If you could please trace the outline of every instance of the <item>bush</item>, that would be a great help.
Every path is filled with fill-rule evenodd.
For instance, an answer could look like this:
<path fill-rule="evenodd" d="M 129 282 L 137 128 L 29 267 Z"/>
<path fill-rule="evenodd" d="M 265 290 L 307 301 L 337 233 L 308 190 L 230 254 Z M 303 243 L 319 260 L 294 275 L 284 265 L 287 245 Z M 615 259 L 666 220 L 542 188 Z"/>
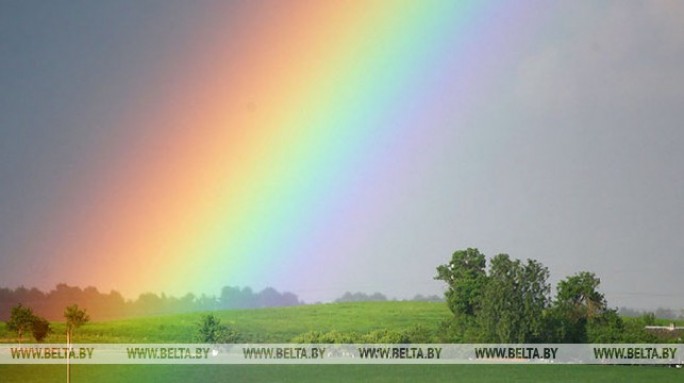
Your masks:
<path fill-rule="evenodd" d="M 361 339 L 362 343 L 377 344 L 405 344 L 410 343 L 408 338 L 406 334 L 401 332 L 390 330 L 382 329 L 384 330 L 376 330 L 362 336 Z"/>
<path fill-rule="evenodd" d="M 235 343 L 239 341 L 239 336 L 237 332 L 231 330 L 226 326 L 222 324 L 219 318 L 212 314 L 203 316 L 198 326 L 197 340 L 203 343 Z"/>
<path fill-rule="evenodd" d="M 49 323 L 46 319 L 39 317 L 35 317 L 33 323 L 32 328 L 32 332 L 34 339 L 38 342 L 42 342 L 52 331 Z"/>
<path fill-rule="evenodd" d="M 616 310 L 607 310 L 597 316 L 589 319 L 586 329 L 587 333 L 587 338 L 589 343 L 618 343 L 623 341 L 625 333 L 625 327 L 622 318 L 618 315 Z"/>
<path fill-rule="evenodd" d="M 420 325 L 416 325 L 409 329 L 400 332 L 392 330 L 375 330 L 369 333 L 361 335 L 354 332 L 339 332 L 335 330 L 324 333 L 317 331 L 311 331 L 297 336 L 292 339 L 292 343 L 307 344 L 353 344 L 357 343 L 376 344 L 398 344 L 421 343 L 429 343 L 433 342 L 434 338 L 433 334 L 428 330 Z"/>
<path fill-rule="evenodd" d="M 404 336 L 408 343 L 418 344 L 419 343 L 433 343 L 435 340 L 435 336 L 431 331 L 424 327 L 420 325 L 414 325 L 414 326 L 403 332 Z"/>
<path fill-rule="evenodd" d="M 662 343 L 662 340 L 653 334 L 646 331 L 645 326 L 655 324 L 655 319 L 653 314 L 648 314 L 638 318 L 628 318 L 624 320 L 624 332 L 621 340 L 626 343 Z"/>
<path fill-rule="evenodd" d="M 292 343 L 309 344 L 315 344 L 324 343 L 322 340 L 324 335 L 321 331 L 310 331 L 308 332 L 297 336 L 292 339 Z"/>
<path fill-rule="evenodd" d="M 292 343 L 309 344 L 349 344 L 358 343 L 359 339 L 359 335 L 353 332 L 349 333 L 344 333 L 333 330 L 329 332 L 324 333 L 317 331 L 311 331 L 297 336 L 292 339 Z"/>
<path fill-rule="evenodd" d="M 654 313 L 650 313 L 650 312 L 642 315 L 640 318 L 644 325 L 655 325 L 656 323 L 656 317 Z"/>

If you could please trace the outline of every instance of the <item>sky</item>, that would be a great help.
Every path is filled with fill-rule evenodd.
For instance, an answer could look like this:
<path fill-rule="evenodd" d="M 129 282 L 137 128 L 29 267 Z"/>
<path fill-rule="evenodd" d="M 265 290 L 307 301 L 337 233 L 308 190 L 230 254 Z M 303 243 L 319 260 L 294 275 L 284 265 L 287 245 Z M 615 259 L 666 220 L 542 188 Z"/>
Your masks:
<path fill-rule="evenodd" d="M 676 1 L 519 1 L 506 4 L 490 1 L 255 2 L 187 1 L 3 1 L 0 9 L 0 286 L 50 289 L 58 283 L 118 291 L 130 299 L 145 291 L 179 296 L 187 292 L 217 294 L 225 284 L 288 290 L 308 302 L 334 300 L 346 291 L 379 292 L 398 298 L 444 293 L 444 284 L 434 280 L 436 266 L 447 263 L 453 251 L 474 246 L 490 257 L 502 252 L 519 259 L 535 258 L 550 269 L 552 284 L 583 269 L 596 273 L 610 306 L 684 308 L 684 127 L 684 3 Z"/>

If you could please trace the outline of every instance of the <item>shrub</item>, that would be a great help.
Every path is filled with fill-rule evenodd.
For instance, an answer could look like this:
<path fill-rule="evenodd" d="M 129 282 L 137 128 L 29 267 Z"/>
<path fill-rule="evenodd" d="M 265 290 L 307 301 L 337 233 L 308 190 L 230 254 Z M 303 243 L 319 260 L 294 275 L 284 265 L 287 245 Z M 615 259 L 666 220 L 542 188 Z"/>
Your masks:
<path fill-rule="evenodd" d="M 376 330 L 362 336 L 361 339 L 362 343 L 377 344 L 403 344 L 410 343 L 408 338 L 405 333 L 397 332 L 397 331 L 382 329 L 384 330 Z"/>
<path fill-rule="evenodd" d="M 435 341 L 435 337 L 431 331 L 424 327 L 419 324 L 414 326 L 403 332 L 404 336 L 408 343 L 415 343 L 413 344 L 422 343 L 432 343 Z"/>
<path fill-rule="evenodd" d="M 39 317 L 35 317 L 32 326 L 32 332 L 34 339 L 38 342 L 42 342 L 52 331 L 49 323 L 46 319 Z"/>
<path fill-rule="evenodd" d="M 238 333 L 229 329 L 228 327 L 222 324 L 219 318 L 212 314 L 202 316 L 201 322 L 198 325 L 197 340 L 203 343 L 235 343 L 239 341 L 240 337 Z"/>
<path fill-rule="evenodd" d="M 326 333 L 324 333 L 317 331 L 311 331 L 297 336 L 292 339 L 292 343 L 309 344 L 349 344 L 358 343 L 359 337 L 355 332 L 348 333 L 344 333 L 333 330 Z"/>

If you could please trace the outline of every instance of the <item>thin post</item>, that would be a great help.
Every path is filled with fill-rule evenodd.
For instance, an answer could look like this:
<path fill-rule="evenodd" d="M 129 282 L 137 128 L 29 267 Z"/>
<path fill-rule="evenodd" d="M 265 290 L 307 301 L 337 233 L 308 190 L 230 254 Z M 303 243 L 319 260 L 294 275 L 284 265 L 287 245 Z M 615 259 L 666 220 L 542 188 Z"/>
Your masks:
<path fill-rule="evenodd" d="M 66 362 L 67 360 L 66 378 L 66 382 L 69 383 L 71 382 L 70 377 L 71 379 L 70 372 L 70 347 L 71 349 L 70 342 L 70 333 L 68 323 L 67 326 L 67 330 L 66 334 L 67 342 L 67 355 Z"/>

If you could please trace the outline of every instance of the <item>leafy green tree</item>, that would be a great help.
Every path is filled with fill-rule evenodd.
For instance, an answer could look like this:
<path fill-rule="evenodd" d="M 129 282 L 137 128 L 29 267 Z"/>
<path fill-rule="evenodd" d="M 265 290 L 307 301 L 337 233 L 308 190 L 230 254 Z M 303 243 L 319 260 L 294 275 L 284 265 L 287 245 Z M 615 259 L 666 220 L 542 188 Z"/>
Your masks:
<path fill-rule="evenodd" d="M 587 272 L 581 272 L 558 283 L 557 302 L 562 305 L 565 305 L 572 309 L 574 316 L 589 318 L 599 315 L 606 309 L 607 304 L 604 295 L 597 290 L 601 280 L 593 273 Z"/>
<path fill-rule="evenodd" d="M 28 307 L 23 306 L 22 304 L 18 304 L 11 309 L 10 318 L 6 325 L 9 331 L 16 332 L 19 341 L 21 342 L 23 336 L 27 331 L 31 331 L 35 318 L 32 310 Z"/>
<path fill-rule="evenodd" d="M 547 281 L 549 276 L 548 269 L 535 260 L 528 260 L 524 263 L 518 260 L 512 260 L 507 254 L 499 254 L 491 260 L 489 272 L 487 274 L 485 256 L 476 249 L 468 249 L 454 252 L 450 264 L 438 266 L 436 279 L 445 281 L 449 286 L 445 294 L 449 307 L 454 314 L 454 318 L 442 326 L 442 333 L 438 335 L 439 340 L 446 338 L 452 341 L 475 341 L 511 343 L 541 341 L 545 334 L 544 313 L 549 304 L 550 286 Z"/>
<path fill-rule="evenodd" d="M 66 321 L 67 344 L 71 343 L 73 336 L 74 330 L 89 322 L 90 318 L 85 309 L 80 309 L 78 305 L 74 304 L 66 308 L 64 314 Z"/>
<path fill-rule="evenodd" d="M 91 320 L 85 309 L 80 309 L 77 304 L 74 304 L 65 308 L 64 315 L 66 321 L 66 325 L 67 347 L 70 347 L 73 337 L 73 333 L 75 329 L 79 328 Z M 71 367 L 69 354 L 67 354 L 67 382 L 71 382 Z"/>
<path fill-rule="evenodd" d="M 534 260 L 528 259 L 523 269 L 521 289 L 524 317 L 523 326 L 524 342 L 544 342 L 546 322 L 545 324 L 544 316 L 550 304 L 551 285 L 547 282 L 550 275 L 548 268 L 544 266 L 539 262 Z"/>
<path fill-rule="evenodd" d="M 486 282 L 486 263 L 485 256 L 480 253 L 478 249 L 470 248 L 454 252 L 451 260 L 448 264 L 438 266 L 436 280 L 441 280 L 447 282 L 448 288 L 445 294 L 448 306 L 455 316 L 471 317 L 476 315 L 480 308 L 481 304 L 481 299 Z"/>
<path fill-rule="evenodd" d="M 521 261 L 512 259 L 506 254 L 500 254 L 491 259 L 490 266 L 487 271 L 485 256 L 476 249 L 455 251 L 449 264 L 438 266 L 436 279 L 445 281 L 448 287 L 445 295 L 448 306 L 454 315 L 452 319 L 444 322 L 434 338 L 441 342 L 472 342 L 527 343 L 540 342 L 583 343 L 589 341 L 614 342 L 639 339 L 650 339 L 630 323 L 628 327 L 615 310 L 609 310 L 604 295 L 597 290 L 601 281 L 591 272 L 581 272 L 558 282 L 556 299 L 550 300 L 549 270 L 536 260 Z"/>
<path fill-rule="evenodd" d="M 510 343 L 521 324 L 521 308 L 522 304 L 516 285 L 521 273 L 519 261 L 512 261 L 506 253 L 495 256 L 491 261 L 489 275 L 484 291 L 478 320 L 481 330 L 481 337 L 477 341 Z"/>
<path fill-rule="evenodd" d="M 445 331 L 439 336 L 445 340 L 458 342 L 476 339 L 479 335 L 476 319 L 482 304 L 482 297 L 487 281 L 485 256 L 473 247 L 465 250 L 460 250 L 453 253 L 451 260 L 448 264 L 438 266 L 435 279 L 444 281 L 447 285 L 445 296 L 447 304 L 453 315 L 452 319 L 443 324 Z"/>
<path fill-rule="evenodd" d="M 511 260 L 507 254 L 499 254 L 491 260 L 491 267 L 484 293 L 481 312 L 478 318 L 482 332 L 480 341 L 504 343 L 520 343 L 542 341 L 544 332 L 543 323 L 543 314 L 548 305 L 548 295 L 550 291 L 550 287 L 547 281 L 549 274 L 548 269 L 537 261 L 529 260 L 524 264 L 518 260 Z"/>
<path fill-rule="evenodd" d="M 589 320 L 600 316 L 605 312 L 607 305 L 604 295 L 597 290 L 601 280 L 589 272 L 580 272 L 559 282 L 557 288 L 557 294 L 553 309 L 553 315 L 556 319 L 555 326 L 556 341 L 572 343 L 582 343 L 587 342 L 587 327 Z"/>

